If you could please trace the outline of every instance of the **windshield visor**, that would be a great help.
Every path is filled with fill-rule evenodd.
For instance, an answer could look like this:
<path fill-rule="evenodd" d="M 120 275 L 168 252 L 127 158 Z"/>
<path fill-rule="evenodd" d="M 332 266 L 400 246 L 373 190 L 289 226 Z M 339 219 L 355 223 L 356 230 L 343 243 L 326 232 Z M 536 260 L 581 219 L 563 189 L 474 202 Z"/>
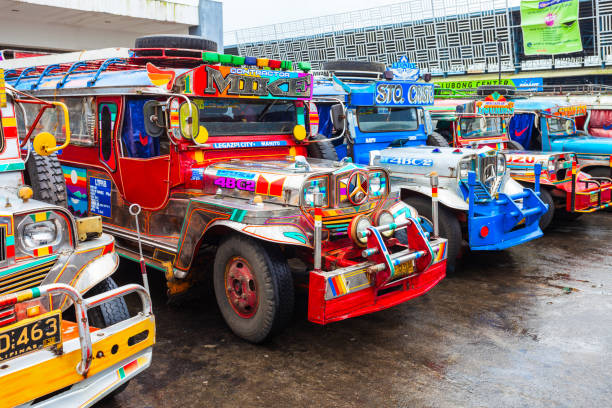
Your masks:
<path fill-rule="evenodd" d="M 363 132 L 382 132 L 405 131 L 414 131 L 418 129 L 417 109 L 413 107 L 357 107 L 357 116 L 359 129 Z"/>
<path fill-rule="evenodd" d="M 498 117 L 464 117 L 459 119 L 459 124 L 462 138 L 476 138 L 498 136 L 503 134 L 502 118 Z M 481 121 L 484 119 L 486 123 L 486 129 L 481 129 Z"/>
<path fill-rule="evenodd" d="M 230 136 L 291 134 L 297 122 L 297 110 L 294 102 L 278 100 L 256 100 L 238 99 L 213 98 L 209 99 L 192 99 L 199 109 L 199 117 L 200 125 L 206 127 L 210 136 Z"/>

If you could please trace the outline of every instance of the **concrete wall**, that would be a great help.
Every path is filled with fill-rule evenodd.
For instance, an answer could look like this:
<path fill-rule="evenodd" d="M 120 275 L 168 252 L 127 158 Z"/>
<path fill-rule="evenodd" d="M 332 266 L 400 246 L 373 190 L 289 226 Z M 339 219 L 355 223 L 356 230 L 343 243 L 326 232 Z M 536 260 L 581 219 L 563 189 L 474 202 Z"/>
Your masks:
<path fill-rule="evenodd" d="M 223 51 L 223 10 L 221 2 L 209 0 L 200 0 L 198 14 L 199 12 L 199 26 L 197 26 L 190 28 L 190 34 L 202 36 L 210 40 L 216 41 L 218 45 L 218 51 Z"/>

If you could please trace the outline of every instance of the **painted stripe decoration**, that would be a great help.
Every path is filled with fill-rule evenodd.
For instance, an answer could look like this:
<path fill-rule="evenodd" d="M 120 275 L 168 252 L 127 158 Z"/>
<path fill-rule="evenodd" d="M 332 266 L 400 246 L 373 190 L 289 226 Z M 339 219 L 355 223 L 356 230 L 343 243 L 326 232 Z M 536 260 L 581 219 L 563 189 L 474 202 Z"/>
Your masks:
<path fill-rule="evenodd" d="M 143 366 L 146 361 L 146 357 L 139 357 L 139 358 L 129 363 L 118 369 L 117 373 L 118 373 L 120 379 L 122 379 L 134 372 L 141 366 Z"/>
<path fill-rule="evenodd" d="M 447 253 L 447 242 L 445 241 L 439 245 L 439 249 L 434 260 L 435 263 L 439 262 L 446 258 L 447 256 L 446 251 Z"/>
<path fill-rule="evenodd" d="M 328 278 L 328 283 L 331 289 L 334 296 L 340 296 L 346 294 L 348 291 L 345 280 L 343 275 L 339 275 L 332 277 Z"/>
<path fill-rule="evenodd" d="M 45 212 L 41 212 L 32 214 L 30 214 L 30 219 L 31 217 L 32 221 L 37 222 L 45 221 L 49 219 L 50 213 L 49 211 Z"/>
<path fill-rule="evenodd" d="M 47 247 L 42 247 L 34 249 L 33 251 L 33 255 L 37 257 L 49 255 L 53 253 L 53 247 L 51 246 L 45 246 Z"/>

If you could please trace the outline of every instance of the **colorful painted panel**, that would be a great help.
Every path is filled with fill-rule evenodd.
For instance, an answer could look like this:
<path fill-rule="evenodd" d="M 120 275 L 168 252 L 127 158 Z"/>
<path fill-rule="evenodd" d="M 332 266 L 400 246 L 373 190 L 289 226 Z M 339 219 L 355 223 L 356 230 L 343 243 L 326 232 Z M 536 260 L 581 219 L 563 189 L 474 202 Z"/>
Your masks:
<path fill-rule="evenodd" d="M 310 74 L 294 72 L 221 66 L 209 66 L 205 65 L 196 69 L 185 78 L 185 83 L 192 85 L 194 94 L 199 96 L 222 97 L 238 97 L 272 99 L 276 98 L 305 100 L 309 99 L 312 93 L 312 78 Z"/>
<path fill-rule="evenodd" d="M 80 217 L 87 215 L 88 207 L 87 182 L 87 170 L 69 166 L 62 166 L 62 168 L 66 185 L 67 195 L 67 200 L 68 208 L 75 216 Z"/>

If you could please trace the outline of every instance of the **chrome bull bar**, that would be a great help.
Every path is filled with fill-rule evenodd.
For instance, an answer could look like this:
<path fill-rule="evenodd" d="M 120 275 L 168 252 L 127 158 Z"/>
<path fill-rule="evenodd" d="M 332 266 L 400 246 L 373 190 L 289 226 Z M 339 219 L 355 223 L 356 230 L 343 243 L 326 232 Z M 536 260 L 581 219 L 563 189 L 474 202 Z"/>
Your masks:
<path fill-rule="evenodd" d="M 142 305 L 142 313 L 147 316 L 152 314 L 152 304 L 149 296 L 145 288 L 140 285 L 134 284 L 125 285 L 108 291 L 90 298 L 84 299 L 76 289 L 68 285 L 58 283 L 45 285 L 2 296 L 0 296 L 0 308 L 5 308 L 10 307 L 16 304 L 40 298 L 49 295 L 55 295 L 60 294 L 65 295 L 70 298 L 75 307 L 75 313 L 79 336 L 81 352 L 81 360 L 76 369 L 79 374 L 85 377 L 91 366 L 93 348 L 90 335 L 90 328 L 87 316 L 87 310 L 108 302 L 118 297 L 122 297 L 134 292 L 139 295 Z"/>

